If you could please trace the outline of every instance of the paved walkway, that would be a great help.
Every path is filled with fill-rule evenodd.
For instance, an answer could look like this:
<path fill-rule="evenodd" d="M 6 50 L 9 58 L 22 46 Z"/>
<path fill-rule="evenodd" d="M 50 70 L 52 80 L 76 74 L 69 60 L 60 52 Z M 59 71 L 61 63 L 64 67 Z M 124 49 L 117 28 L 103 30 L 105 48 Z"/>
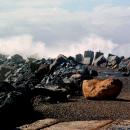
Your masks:
<path fill-rule="evenodd" d="M 43 119 L 45 120 L 40 120 L 35 122 L 31 124 L 25 125 L 20 127 L 19 126 L 20 130 L 130 130 L 130 120 L 100 120 L 84 121 L 79 121 L 63 122 L 59 122 L 58 120 L 54 119 Z"/>

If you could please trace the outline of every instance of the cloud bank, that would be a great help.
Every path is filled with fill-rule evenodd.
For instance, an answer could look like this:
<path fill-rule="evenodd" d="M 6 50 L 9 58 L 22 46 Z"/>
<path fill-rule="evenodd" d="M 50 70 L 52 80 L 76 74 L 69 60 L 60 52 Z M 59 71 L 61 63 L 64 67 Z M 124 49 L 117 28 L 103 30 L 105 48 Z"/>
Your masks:
<path fill-rule="evenodd" d="M 130 35 L 130 2 L 127 0 L 126 5 L 124 1 L 119 4 L 116 3 L 122 0 L 111 0 L 107 2 L 103 0 L 79 0 L 61 0 L 54 0 L 56 1 L 49 0 L 18 0 L 9 0 L 3 1 L 1 0 L 0 11 L 0 51 L 12 55 L 16 53 L 19 53 L 25 56 L 36 54 L 40 56 L 50 57 L 54 57 L 60 53 L 67 55 L 73 55 L 77 53 L 83 53 L 84 50 L 90 49 L 95 51 L 99 50 L 105 52 L 105 54 L 110 53 L 118 54 L 119 55 L 130 56 Z"/>
<path fill-rule="evenodd" d="M 108 53 L 112 53 L 115 50 L 119 50 L 121 49 L 119 45 L 111 41 L 95 35 L 92 35 L 88 37 L 85 37 L 77 42 L 78 41 L 69 43 L 68 42 L 58 43 L 55 44 L 55 47 L 50 48 L 47 44 L 47 43 L 39 41 L 34 41 L 34 39 L 32 36 L 28 35 L 24 35 L 20 36 L 15 36 L 7 38 L 0 38 L 0 53 L 11 55 L 17 54 L 21 54 L 24 58 L 34 55 L 40 58 L 46 57 L 44 58 L 53 57 L 53 58 L 55 57 L 59 54 L 63 54 L 67 56 L 74 56 L 74 55 L 79 53 L 83 54 L 85 50 L 101 51 L 105 53 L 106 56 Z M 127 53 L 126 52 L 126 51 L 122 51 L 121 54 Z"/>

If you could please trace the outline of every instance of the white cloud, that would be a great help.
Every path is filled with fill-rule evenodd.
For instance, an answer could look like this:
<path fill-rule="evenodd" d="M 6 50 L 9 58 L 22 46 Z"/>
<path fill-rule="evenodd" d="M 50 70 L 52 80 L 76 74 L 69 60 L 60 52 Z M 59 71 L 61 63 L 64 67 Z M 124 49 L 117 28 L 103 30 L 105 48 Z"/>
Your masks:
<path fill-rule="evenodd" d="M 126 6 L 111 6 L 105 5 L 96 7 L 92 10 L 88 12 L 84 10 L 80 11 L 70 11 L 62 8 L 66 0 L 54 0 L 56 1 L 48 0 L 37 0 L 39 1 L 34 0 L 26 1 L 22 0 L 15 2 L 11 3 L 11 2 L 15 0 L 10 0 L 10 4 L 7 5 L 10 6 L 14 4 L 15 8 L 12 8 L 12 10 L 8 10 L 0 11 L 0 38 L 1 36 L 0 43 L 0 47 L 2 47 L 1 51 L 7 51 L 5 46 L 10 46 L 11 50 L 8 49 L 9 54 L 13 54 L 18 51 L 22 52 L 23 51 L 26 55 L 30 53 L 36 53 L 36 49 L 39 55 L 51 56 L 55 56 L 63 52 L 67 55 L 67 54 L 72 55 L 78 52 L 83 52 L 82 50 L 86 49 L 101 50 L 107 53 L 109 51 L 114 53 L 118 53 L 117 50 L 120 52 L 122 48 L 116 46 L 123 46 L 125 51 L 129 47 L 130 39 L 129 35 L 130 33 L 130 6 L 124 7 Z M 24 34 L 28 34 L 31 36 L 21 36 Z M 22 40 L 26 42 L 22 46 Z M 28 48 L 32 48 L 32 50 L 30 52 Z M 122 49 L 122 54 L 126 55 Z M 8 2 L 5 1 L 4 4 L 6 5 Z M 95 36 L 91 36 L 91 34 L 95 34 Z M 40 43 L 35 41 L 35 40 L 40 41 Z M 20 50 L 21 48 L 25 48 L 26 49 Z M 128 50 L 127 55 L 130 55 Z M 40 45 L 41 50 L 38 49 Z M 5 37 L 11 37 L 9 38 L 3 38 Z M 17 48 L 19 44 L 19 49 Z M 63 47 L 66 46 L 66 48 Z"/>
<path fill-rule="evenodd" d="M 45 43 L 37 41 L 34 42 L 33 39 L 33 37 L 28 35 L 25 35 L 21 36 L 15 36 L 7 38 L 0 38 L 0 52 L 6 54 L 10 55 L 19 54 L 24 55 L 22 56 L 27 57 L 34 54 L 40 57 L 40 58 L 45 57 L 55 57 L 59 54 L 63 54 L 67 56 L 73 56 L 78 53 L 82 53 L 86 50 L 101 51 L 105 53 L 106 54 L 113 51 L 113 49 L 117 47 L 117 44 L 116 44 L 109 40 L 103 39 L 103 38 L 98 36 L 94 36 L 86 37 L 78 42 L 66 43 L 61 43 L 63 44 L 56 43 L 54 48 L 51 48 Z"/>

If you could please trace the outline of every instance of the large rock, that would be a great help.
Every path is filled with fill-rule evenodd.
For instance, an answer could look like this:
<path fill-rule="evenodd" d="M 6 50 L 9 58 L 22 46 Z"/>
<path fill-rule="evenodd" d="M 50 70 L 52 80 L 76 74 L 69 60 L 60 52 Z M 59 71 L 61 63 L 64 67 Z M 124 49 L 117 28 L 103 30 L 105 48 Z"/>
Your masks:
<path fill-rule="evenodd" d="M 16 125 L 18 120 L 24 119 L 25 117 L 30 116 L 31 112 L 33 111 L 32 106 L 30 100 L 30 98 L 28 98 L 29 93 L 26 95 L 23 93 L 19 91 L 16 91 L 16 90 L 13 86 L 6 82 L 0 82 L 0 123 L 1 121 L 0 125 L 0 129 L 7 129 L 12 127 Z M 6 124 L 8 125 L 5 125 Z"/>
<path fill-rule="evenodd" d="M 121 63 L 122 57 L 119 57 L 115 55 L 111 54 L 109 54 L 107 59 L 108 61 L 107 65 L 108 67 L 113 69 L 118 68 L 120 61 Z"/>
<path fill-rule="evenodd" d="M 36 77 L 41 80 L 47 73 L 48 75 L 50 68 L 49 70 L 50 65 L 45 64 L 41 64 L 39 68 L 38 69 L 35 74 L 36 74 Z"/>
<path fill-rule="evenodd" d="M 105 58 L 103 53 L 101 52 L 96 52 L 94 56 L 94 57 L 92 65 L 97 66 L 105 66 L 103 65 L 107 62 L 106 58 Z"/>
<path fill-rule="evenodd" d="M 130 70 L 130 58 L 126 58 L 128 59 L 124 59 L 120 62 L 118 70 L 121 71 L 126 72 Z"/>
<path fill-rule="evenodd" d="M 10 72 L 14 69 L 12 67 L 4 65 L 1 65 L 0 68 L 0 81 L 4 81 L 7 75 L 7 73 L 12 73 Z"/>
<path fill-rule="evenodd" d="M 110 79 L 101 80 L 97 79 L 89 80 L 84 80 L 83 83 L 82 88 L 83 90 L 83 94 L 85 98 L 90 99 L 100 99 L 98 100 L 102 99 L 100 100 L 110 99 L 114 99 L 120 94 L 122 87 L 122 83 L 119 79 L 115 79 L 109 78 Z"/>
<path fill-rule="evenodd" d="M 17 64 L 24 63 L 25 61 L 22 56 L 18 55 L 20 54 L 16 54 L 11 57 L 11 61 Z"/>
<path fill-rule="evenodd" d="M 94 52 L 92 51 L 85 51 L 84 54 L 84 59 L 83 63 L 89 65 L 91 65 L 94 57 Z"/>
<path fill-rule="evenodd" d="M 50 70 L 53 71 L 54 71 L 55 68 L 61 64 L 67 62 L 67 57 L 65 57 L 65 56 L 61 54 L 59 55 L 58 56 L 50 66 Z"/>
<path fill-rule="evenodd" d="M 81 54 L 77 54 L 75 57 L 77 62 L 80 63 L 84 62 L 83 61 L 83 55 Z"/>
<path fill-rule="evenodd" d="M 100 56 L 93 61 L 93 65 L 96 66 L 101 66 L 107 62 L 106 58 L 102 55 Z"/>

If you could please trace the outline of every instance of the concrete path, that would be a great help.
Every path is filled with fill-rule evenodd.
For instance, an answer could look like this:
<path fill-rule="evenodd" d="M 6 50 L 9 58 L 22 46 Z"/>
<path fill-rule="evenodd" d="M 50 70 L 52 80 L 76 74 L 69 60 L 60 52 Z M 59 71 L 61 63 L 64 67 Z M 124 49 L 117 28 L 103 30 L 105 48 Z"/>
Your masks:
<path fill-rule="evenodd" d="M 40 120 L 35 122 L 31 124 L 29 124 L 19 127 L 20 130 L 130 130 L 130 120 L 101 120 L 84 121 L 79 121 L 63 122 L 59 122 L 58 120 L 54 119 L 43 119 L 45 120 Z"/>

